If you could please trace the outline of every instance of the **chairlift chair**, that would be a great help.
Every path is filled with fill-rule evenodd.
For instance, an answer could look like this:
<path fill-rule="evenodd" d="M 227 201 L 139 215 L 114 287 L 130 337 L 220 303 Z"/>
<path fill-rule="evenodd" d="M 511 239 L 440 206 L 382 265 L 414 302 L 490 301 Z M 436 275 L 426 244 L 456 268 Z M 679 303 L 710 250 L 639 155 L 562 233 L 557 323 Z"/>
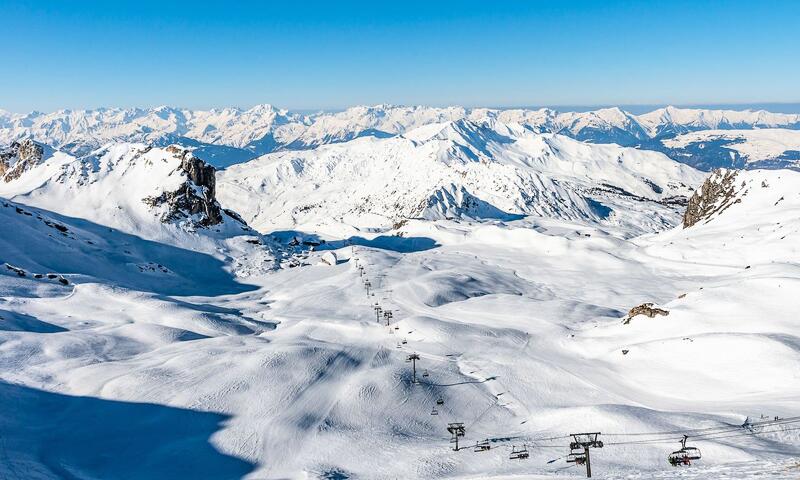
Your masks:
<path fill-rule="evenodd" d="M 425 377 L 429 377 L 429 374 L 427 370 L 424 371 L 422 376 Z"/>
<path fill-rule="evenodd" d="M 407 340 L 405 339 L 403 339 L 401 343 L 403 344 L 407 344 Z"/>
<path fill-rule="evenodd" d="M 512 459 L 525 459 L 529 458 L 529 453 L 525 444 L 519 450 L 516 446 L 512 446 L 512 451 L 509 458 Z"/>
<path fill-rule="evenodd" d="M 439 405 L 443 405 L 444 403 L 444 401 L 441 397 L 437 399 L 436 404 Z"/>
<path fill-rule="evenodd" d="M 566 462 L 569 463 L 574 463 L 577 465 L 581 465 L 585 464 L 586 458 L 585 453 L 581 451 L 582 452 L 572 452 L 567 455 Z"/>
<path fill-rule="evenodd" d="M 437 409 L 434 407 L 433 406 L 431 413 L 431 415 L 437 415 L 439 414 Z"/>
<path fill-rule="evenodd" d="M 480 442 L 475 445 L 474 451 L 476 452 L 489 451 L 491 447 L 489 443 L 488 439 L 485 440 Z"/>
<path fill-rule="evenodd" d="M 673 452 L 668 455 L 668 462 L 673 466 L 678 466 L 683 465 L 690 466 L 692 461 L 699 460 L 702 456 L 700 450 L 696 447 L 687 447 L 686 443 L 688 436 L 684 435 L 684 438 L 680 441 L 681 445 L 681 449 Z"/>

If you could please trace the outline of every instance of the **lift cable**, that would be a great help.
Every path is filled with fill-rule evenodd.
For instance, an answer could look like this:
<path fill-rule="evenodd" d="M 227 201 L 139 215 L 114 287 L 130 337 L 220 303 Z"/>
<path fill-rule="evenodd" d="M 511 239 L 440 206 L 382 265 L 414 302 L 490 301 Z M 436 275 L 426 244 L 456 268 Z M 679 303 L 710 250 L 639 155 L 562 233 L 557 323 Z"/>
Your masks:
<path fill-rule="evenodd" d="M 800 422 L 800 418 L 794 417 L 791 419 L 787 419 L 769 422 L 771 423 L 747 424 L 736 427 L 719 428 L 714 431 L 705 431 L 705 433 L 700 433 L 692 434 L 693 431 L 678 431 L 669 434 L 677 434 L 686 435 L 696 440 L 712 438 L 722 435 L 733 433 L 737 435 L 742 434 L 754 434 L 794 430 L 790 429 L 761 431 L 751 430 L 752 427 L 762 428 L 771 427 L 778 427 L 782 425 L 792 425 Z M 670 443 L 674 440 L 663 438 L 654 438 L 652 439 L 647 439 L 605 443 L 609 445 L 639 444 L 654 443 Z M 655 433 L 651 436 L 663 436 L 665 433 Z M 640 434 L 630 434 L 634 436 Z"/>
<path fill-rule="evenodd" d="M 718 432 L 713 434 L 709 434 L 696 436 L 689 436 L 692 440 L 697 441 L 714 440 L 731 437 L 753 435 L 759 435 L 771 433 L 780 433 L 790 431 L 800 430 L 800 427 L 794 427 L 792 428 L 776 429 L 756 431 L 752 431 L 745 428 L 740 428 L 741 431 Z M 652 439 L 648 440 L 639 440 L 623 442 L 609 442 L 604 445 L 634 445 L 668 443 L 674 443 L 679 440 L 674 439 Z"/>
<path fill-rule="evenodd" d="M 792 423 L 800 420 L 800 416 L 781 418 L 777 420 L 771 420 L 758 422 L 746 423 L 742 425 L 734 426 L 734 425 L 696 429 L 652 432 L 618 433 L 603 433 L 603 436 L 650 436 L 667 435 L 686 434 L 690 436 L 697 436 L 703 433 L 718 430 L 733 430 L 741 428 L 767 426 L 775 424 Z"/>

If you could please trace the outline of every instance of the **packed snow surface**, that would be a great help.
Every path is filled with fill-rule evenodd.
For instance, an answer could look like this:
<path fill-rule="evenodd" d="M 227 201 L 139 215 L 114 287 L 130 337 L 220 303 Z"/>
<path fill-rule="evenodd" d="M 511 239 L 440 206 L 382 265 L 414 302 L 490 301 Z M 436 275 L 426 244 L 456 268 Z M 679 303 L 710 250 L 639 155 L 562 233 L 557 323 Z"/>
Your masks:
<path fill-rule="evenodd" d="M 752 170 L 738 173 L 734 203 L 691 227 L 646 234 L 644 219 L 655 215 L 675 226 L 678 214 L 657 201 L 698 186 L 703 176 L 658 154 L 607 146 L 588 146 L 559 135 L 534 133 L 514 122 L 445 121 L 391 140 L 365 138 L 303 154 L 273 153 L 220 176 L 220 197 L 268 236 L 245 230 L 229 218 L 221 229 L 189 230 L 161 222 L 139 197 L 184 181 L 163 150 L 111 145 L 87 161 L 60 155 L 1 186 L 0 196 L 0 383 L 0 477 L 14 479 L 219 478 L 579 478 L 583 468 L 565 462 L 571 433 L 600 432 L 605 446 L 591 451 L 594 478 L 797 478 L 800 441 L 798 423 L 758 423 L 763 419 L 790 418 L 800 413 L 800 330 L 794 306 L 800 293 L 800 172 Z M 671 467 L 666 461 L 685 431 L 703 456 L 691 466 Z M 633 220 L 610 222 L 586 206 L 601 198 Z M 281 209 L 326 198 L 329 206 L 293 220 Z M 629 309 L 651 301 L 669 315 L 624 319 Z M 418 216 L 388 203 L 433 198 Z M 454 452 L 446 426 L 463 421 L 465 433 Z M 519 203 L 519 192 L 534 192 L 561 202 Z M 350 211 L 367 193 L 374 201 L 366 212 Z M 529 459 L 510 460 L 511 451 L 526 445 Z M 402 223 L 387 229 L 384 219 L 403 212 Z M 415 384 L 407 356 L 417 352 Z M 357 190 L 343 190 L 347 174 L 356 180 Z M 477 453 L 473 447 L 486 438 L 491 449 Z"/>

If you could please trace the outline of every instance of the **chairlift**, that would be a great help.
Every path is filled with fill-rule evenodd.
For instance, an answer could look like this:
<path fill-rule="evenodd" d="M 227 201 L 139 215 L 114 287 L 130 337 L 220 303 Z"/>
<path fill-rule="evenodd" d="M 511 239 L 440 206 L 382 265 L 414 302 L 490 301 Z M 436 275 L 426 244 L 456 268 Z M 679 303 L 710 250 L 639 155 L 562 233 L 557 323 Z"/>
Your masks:
<path fill-rule="evenodd" d="M 491 447 L 487 438 L 486 440 L 479 442 L 475 445 L 474 451 L 476 452 L 489 451 Z"/>
<path fill-rule="evenodd" d="M 431 415 L 437 416 L 439 414 L 437 409 L 434 407 L 433 406 L 431 413 Z"/>
<path fill-rule="evenodd" d="M 525 444 L 518 450 L 516 446 L 512 446 L 512 451 L 509 458 L 512 459 L 525 459 L 529 458 L 529 453 Z"/>
<path fill-rule="evenodd" d="M 569 463 L 574 463 L 577 465 L 583 465 L 586 461 L 586 457 L 584 451 L 578 452 L 572 452 L 567 455 L 566 462 Z"/>
<path fill-rule="evenodd" d="M 696 447 L 687 447 L 686 443 L 688 436 L 684 435 L 684 438 L 680 441 L 681 445 L 681 449 L 673 452 L 668 455 L 668 463 L 676 467 L 682 465 L 690 466 L 692 461 L 701 459 L 701 451 Z"/>
<path fill-rule="evenodd" d="M 427 370 L 425 370 L 422 376 L 425 377 L 429 377 L 429 374 Z"/>
<path fill-rule="evenodd" d="M 444 401 L 441 397 L 437 399 L 436 404 L 439 405 L 443 405 L 444 403 Z"/>
<path fill-rule="evenodd" d="M 407 340 L 405 339 L 403 339 L 401 343 L 403 344 L 407 344 Z"/>

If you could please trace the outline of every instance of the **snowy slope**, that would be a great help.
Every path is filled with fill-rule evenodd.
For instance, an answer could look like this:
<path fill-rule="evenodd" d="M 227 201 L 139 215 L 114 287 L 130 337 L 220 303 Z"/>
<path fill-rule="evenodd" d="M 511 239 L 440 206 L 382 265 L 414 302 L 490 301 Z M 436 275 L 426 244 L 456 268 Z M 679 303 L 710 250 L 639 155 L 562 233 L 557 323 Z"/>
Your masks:
<path fill-rule="evenodd" d="M 708 130 L 684 134 L 662 141 L 667 153 L 673 158 L 692 157 L 696 160 L 702 159 L 704 165 L 715 168 L 724 167 L 747 168 L 777 168 L 798 167 L 800 163 L 800 131 L 777 128 L 767 128 L 751 130 Z"/>
<path fill-rule="evenodd" d="M 493 219 L 505 220 L 526 215 L 613 224 L 635 225 L 648 231 L 674 223 L 674 202 L 681 203 L 676 197 L 691 195 L 691 186 L 701 183 L 702 174 L 663 155 L 610 145 L 588 145 L 560 135 L 534 133 L 519 124 L 507 124 L 491 119 L 479 122 L 463 120 L 428 125 L 399 136 L 386 139 L 366 138 L 307 151 L 274 153 L 221 172 L 219 189 L 222 203 L 240 213 L 255 227 L 263 231 L 321 225 L 339 222 L 359 227 L 387 228 L 413 218 L 436 219 L 450 218 Z M 631 217 L 630 201 L 642 203 L 647 215 Z"/>
<path fill-rule="evenodd" d="M 565 462 L 569 432 L 600 431 L 606 446 L 591 453 L 596 478 L 794 478 L 800 438 L 795 424 L 739 428 L 747 419 L 795 416 L 800 409 L 800 331 L 792 305 L 800 290 L 797 254 L 800 173 L 783 171 L 739 172 L 732 206 L 695 225 L 630 240 L 619 239 L 602 227 L 551 219 L 538 225 L 412 220 L 400 229 L 404 237 L 364 235 L 370 246 L 338 248 L 336 266 L 314 264 L 252 278 L 253 287 L 241 292 L 220 280 L 213 290 L 181 297 L 159 282 L 109 286 L 102 274 L 69 275 L 58 256 L 18 247 L 7 257 L 31 272 L 66 272 L 71 286 L 0 270 L 0 400 L 11 414 L 0 418 L 3 478 L 577 478 L 583 472 Z M 7 245 L 69 243 L 77 253 L 100 231 L 23 205 L 32 215 L 19 214 L 11 202 L 0 213 L 20 234 Z M 666 455 L 677 448 L 681 432 L 691 432 L 689 443 L 703 449 L 703 460 L 677 470 L 666 463 Z M 654 301 L 670 315 L 622 321 L 629 307 Z M 465 422 L 464 450 L 452 451 L 446 423 Z M 115 232 L 93 257 L 119 264 L 108 252 L 117 249 Z M 394 312 L 391 328 L 375 321 L 374 302 Z M 511 446 L 526 444 L 531 452 L 529 460 L 510 461 Z M 417 352 L 420 384 L 413 384 L 407 355 Z M 63 237 L 43 220 L 62 222 L 76 239 Z M 471 445 L 490 438 L 490 451 L 474 452 Z M 695 432 L 702 427 L 726 433 L 716 436 Z M 415 143 L 439 134 L 431 131 L 415 136 Z M 374 295 L 365 294 L 364 279 L 370 280 Z"/>
<path fill-rule="evenodd" d="M 139 144 L 109 144 L 85 158 L 77 159 L 62 152 L 51 152 L 16 176 L 0 177 L 0 197 L 67 217 L 86 221 L 148 241 L 208 254 L 220 260 L 229 260 L 234 253 L 241 257 L 232 267 L 236 274 L 244 276 L 271 269 L 275 252 L 269 242 L 247 243 L 247 239 L 261 238 L 236 213 L 223 209 L 215 198 L 215 171 L 185 150 L 176 147 L 154 148 Z"/>

